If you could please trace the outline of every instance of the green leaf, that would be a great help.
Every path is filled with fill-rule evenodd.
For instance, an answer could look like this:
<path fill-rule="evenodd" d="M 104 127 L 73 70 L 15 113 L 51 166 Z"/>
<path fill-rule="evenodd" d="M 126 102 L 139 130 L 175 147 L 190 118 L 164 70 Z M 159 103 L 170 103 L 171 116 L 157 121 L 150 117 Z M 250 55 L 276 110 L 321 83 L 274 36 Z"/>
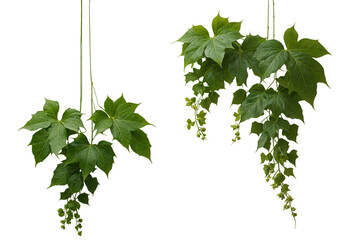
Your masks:
<path fill-rule="evenodd" d="M 238 31 L 234 30 L 235 31 L 222 32 L 208 41 L 205 51 L 205 56 L 212 59 L 213 60 L 222 67 L 222 61 L 224 57 L 225 51 L 225 49 L 229 48 L 233 48 L 232 43 L 237 40 L 241 38 L 242 38 L 242 36 Z"/>
<path fill-rule="evenodd" d="M 65 128 L 63 124 L 59 122 L 54 122 L 49 129 L 49 142 L 51 149 L 52 153 L 53 153 L 57 156 L 59 152 L 66 144 L 67 137 L 68 137 L 66 128 Z"/>
<path fill-rule="evenodd" d="M 202 99 L 201 104 L 200 102 L 201 107 L 207 110 L 208 112 L 209 110 L 209 108 L 211 104 L 211 100 L 208 96 L 207 98 Z"/>
<path fill-rule="evenodd" d="M 90 205 L 89 204 L 89 197 L 87 196 L 90 196 L 86 193 L 81 193 L 78 197 L 78 201 L 84 204 Z"/>
<path fill-rule="evenodd" d="M 31 141 L 29 145 L 32 145 L 32 152 L 35 158 L 35 165 L 45 160 L 46 158 L 51 152 L 49 141 L 49 131 L 46 129 L 42 129 L 34 134 Z"/>
<path fill-rule="evenodd" d="M 223 68 L 227 70 L 233 77 L 236 77 L 237 85 L 240 86 L 246 83 L 248 75 L 247 68 L 251 68 L 256 75 L 260 75 L 258 66 L 259 64 L 258 60 L 254 57 L 255 51 L 256 53 L 257 48 L 261 43 L 265 41 L 265 39 L 258 36 L 250 35 L 246 37 L 241 46 L 236 46 L 232 49 L 227 49 L 225 56 L 223 60 Z"/>
<path fill-rule="evenodd" d="M 295 29 L 293 25 L 292 27 L 286 30 L 284 34 L 284 40 L 285 44 L 287 47 L 287 49 L 292 49 L 296 46 L 298 38 L 298 34 Z"/>
<path fill-rule="evenodd" d="M 91 120 L 95 123 L 94 130 L 96 130 L 96 135 L 102 133 L 106 130 L 111 127 L 113 122 L 104 111 L 100 110 L 96 110 L 92 116 L 90 117 L 90 121 Z"/>
<path fill-rule="evenodd" d="M 215 37 L 217 34 L 219 29 L 221 28 L 228 23 L 229 23 L 228 18 L 222 18 L 219 14 L 218 12 L 218 15 L 213 19 L 212 24 L 212 29 L 214 33 Z"/>
<path fill-rule="evenodd" d="M 210 92 L 209 95 L 209 97 L 211 101 L 211 103 L 217 104 L 218 102 L 219 94 L 215 92 Z"/>
<path fill-rule="evenodd" d="M 293 172 L 293 168 L 285 168 L 284 173 L 286 176 L 291 176 L 295 177 Z"/>
<path fill-rule="evenodd" d="M 195 96 L 199 95 L 203 96 L 205 92 L 205 87 L 202 82 L 198 82 L 200 83 L 195 84 L 192 89 L 194 93 Z"/>
<path fill-rule="evenodd" d="M 292 150 L 289 154 L 288 152 L 288 161 L 296 167 L 296 160 L 298 157 L 297 152 L 296 150 Z"/>
<path fill-rule="evenodd" d="M 279 126 L 276 121 L 266 121 L 263 126 L 263 130 L 268 133 L 271 138 L 274 138 L 278 132 L 279 128 Z"/>
<path fill-rule="evenodd" d="M 69 188 L 68 187 L 65 191 L 60 193 L 60 200 L 65 200 L 69 199 L 72 195 L 72 194 Z"/>
<path fill-rule="evenodd" d="M 233 97 L 232 104 L 242 104 L 243 100 L 244 101 L 246 97 L 246 91 L 243 89 L 238 89 L 237 91 L 233 93 Z"/>
<path fill-rule="evenodd" d="M 275 150 L 276 150 L 280 151 L 278 152 L 283 154 L 286 155 L 289 148 L 289 144 L 286 140 L 282 139 L 278 139 L 278 140 L 275 146 Z"/>
<path fill-rule="evenodd" d="M 252 123 L 251 130 L 250 134 L 253 133 L 257 134 L 258 136 L 262 133 L 263 129 L 263 124 L 261 123 L 259 123 L 255 121 L 255 122 Z"/>
<path fill-rule="evenodd" d="M 278 117 L 282 112 L 286 117 L 292 118 L 299 119 L 303 121 L 303 116 L 302 109 L 300 105 L 296 96 L 296 93 L 288 93 L 288 89 L 284 88 L 280 86 L 277 91 L 276 91 L 272 89 L 271 88 L 266 91 L 267 103 L 267 108 L 271 109 L 273 114 Z M 282 81 L 280 80 L 278 79 L 278 81 Z"/>
<path fill-rule="evenodd" d="M 132 136 L 131 143 L 130 145 L 132 150 L 139 155 L 147 158 L 151 161 L 150 155 L 150 151 L 151 145 L 147 136 L 142 130 L 134 130 L 136 131 L 132 131 Z"/>
<path fill-rule="evenodd" d="M 38 111 L 38 112 L 32 115 L 32 117 L 22 128 L 32 131 L 36 130 L 40 128 L 46 128 L 50 126 L 55 120 L 47 115 L 47 113 L 43 111 Z"/>
<path fill-rule="evenodd" d="M 69 187 L 71 193 L 73 193 L 80 192 L 84 186 L 83 179 L 83 177 L 82 172 L 78 171 L 76 171 L 70 175 L 68 175 L 67 179 L 67 183 Z"/>
<path fill-rule="evenodd" d="M 204 57 L 204 53 L 205 49 L 209 43 L 210 39 L 211 38 L 200 38 L 202 39 L 198 39 L 190 43 L 190 44 L 185 51 L 184 58 L 184 67 L 185 67 L 190 64 L 192 64 L 196 62 L 200 59 Z"/>
<path fill-rule="evenodd" d="M 93 149 L 99 153 L 97 160 L 97 166 L 103 171 L 104 171 L 107 176 L 112 168 L 112 166 L 114 162 L 113 157 L 114 159 L 115 154 L 111 146 L 112 144 L 106 141 L 101 141 L 97 144 L 99 145 L 93 145 L 95 149 Z"/>
<path fill-rule="evenodd" d="M 285 177 L 282 173 L 278 173 L 273 179 L 275 184 L 280 185 L 284 182 L 285 178 Z"/>
<path fill-rule="evenodd" d="M 215 91 L 220 89 L 224 89 L 224 72 L 222 68 L 216 63 L 212 60 L 211 59 L 207 59 L 201 66 L 201 70 L 204 74 L 203 73 L 204 76 L 203 81 L 207 83 L 211 91 Z"/>
<path fill-rule="evenodd" d="M 265 131 L 263 131 L 259 138 L 258 143 L 257 150 L 262 147 L 267 149 L 268 151 L 270 147 L 270 141 L 271 139 L 269 133 Z"/>
<path fill-rule="evenodd" d="M 51 181 L 50 187 L 57 185 L 65 185 L 68 183 L 67 180 L 68 176 L 72 175 L 73 173 L 79 169 L 79 165 L 77 164 L 68 164 L 67 166 L 65 162 L 61 162 L 63 163 L 58 164 L 55 170 L 54 169 L 54 174 Z"/>
<path fill-rule="evenodd" d="M 209 34 L 207 30 L 203 26 L 199 25 L 195 26 L 194 26 L 191 28 L 179 39 L 177 41 L 185 43 L 190 43 L 200 38 L 209 38 Z"/>
<path fill-rule="evenodd" d="M 112 167 L 113 162 L 113 158 L 115 155 L 111 147 L 111 143 L 104 141 L 99 141 L 98 145 L 94 144 L 90 144 L 84 134 L 79 134 L 75 141 L 70 144 L 70 148 L 68 149 L 67 160 L 66 164 L 74 162 L 79 162 L 82 172 L 84 181 L 88 175 L 95 170 L 96 165 L 103 171 L 108 175 L 108 174 Z"/>
<path fill-rule="evenodd" d="M 81 120 L 81 117 L 82 113 L 81 113 L 77 110 L 69 108 L 63 113 L 62 119 L 61 121 L 65 128 L 78 132 L 80 127 L 84 128 L 84 126 Z"/>
<path fill-rule="evenodd" d="M 50 117 L 56 120 L 57 120 L 57 117 L 59 109 L 59 103 L 57 101 L 53 101 L 48 99 L 45 99 L 46 101 L 43 108 L 44 112 Z"/>
<path fill-rule="evenodd" d="M 113 122 L 111 128 L 111 132 L 114 138 L 118 140 L 122 145 L 128 149 L 129 146 L 131 141 L 132 136 L 131 135 L 131 131 L 134 131 L 143 127 L 150 124 L 145 120 L 145 119 L 138 114 L 132 113 L 124 113 L 112 119 Z"/>
<path fill-rule="evenodd" d="M 318 58 L 328 54 L 330 54 L 319 42 L 318 40 L 304 39 L 302 39 L 297 42 L 297 44 L 290 50 L 299 51 L 309 55 L 314 58 Z"/>
<path fill-rule="evenodd" d="M 288 54 L 284 48 L 284 47 L 279 41 L 275 40 L 269 40 L 264 42 L 258 47 L 256 52 L 254 56 L 256 58 L 260 61 L 260 66 L 259 64 L 260 69 L 262 72 L 262 78 L 264 79 L 270 76 L 270 74 L 275 72 L 281 68 L 286 62 L 288 58 Z"/>
<path fill-rule="evenodd" d="M 240 107 L 241 115 L 241 122 L 243 122 L 251 118 L 255 118 L 260 116 L 263 115 L 265 109 L 267 105 L 266 96 L 265 90 L 263 85 L 259 84 L 256 84 L 251 87 L 249 91 L 250 93 L 245 99 L 241 105 Z"/>
<path fill-rule="evenodd" d="M 287 139 L 297 142 L 296 141 L 298 129 L 298 125 L 294 124 L 289 126 L 288 130 L 283 130 L 282 134 L 287 137 Z"/>
<path fill-rule="evenodd" d="M 99 185 L 98 181 L 96 177 L 92 177 L 91 175 L 88 175 L 85 180 L 85 184 L 88 190 L 93 194 L 94 194 L 95 190 L 96 190 L 98 185 Z"/>
<path fill-rule="evenodd" d="M 200 74 L 199 76 L 199 69 L 193 68 L 193 70 L 192 68 L 193 72 L 190 72 L 185 75 L 186 79 L 185 78 L 186 83 L 198 80 L 201 76 Z"/>
<path fill-rule="evenodd" d="M 327 84 L 323 68 L 318 62 L 308 55 L 301 52 L 295 51 L 289 51 L 289 57 L 287 63 L 287 68 L 288 70 L 284 78 L 279 78 L 279 83 L 286 88 L 288 88 L 290 93 L 294 91 L 297 92 L 302 99 L 305 100 L 313 106 L 314 99 L 317 93 L 317 83 L 320 82 Z"/>
<path fill-rule="evenodd" d="M 111 98 L 107 97 L 104 103 L 104 108 L 107 114 L 112 117 L 115 116 L 116 106 Z"/>

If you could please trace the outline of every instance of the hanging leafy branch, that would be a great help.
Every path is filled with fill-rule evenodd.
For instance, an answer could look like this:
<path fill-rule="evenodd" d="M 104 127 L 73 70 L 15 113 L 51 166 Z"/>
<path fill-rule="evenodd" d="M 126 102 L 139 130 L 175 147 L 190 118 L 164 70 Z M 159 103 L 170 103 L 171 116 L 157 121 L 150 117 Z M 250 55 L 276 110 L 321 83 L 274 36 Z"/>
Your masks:
<path fill-rule="evenodd" d="M 278 196 L 285 201 L 284 210 L 289 209 L 295 221 L 297 215 L 296 208 L 292 206 L 293 199 L 290 193 L 289 185 L 285 181 L 287 177 L 294 177 L 294 166 L 296 168 L 297 150 L 290 148 L 290 142 L 296 142 L 299 125 L 288 121 L 293 119 L 304 121 L 300 100 L 308 102 L 312 107 L 317 93 L 317 83 L 327 84 L 323 67 L 316 59 L 330 53 L 317 41 L 305 38 L 298 40 L 298 34 L 294 26 L 286 30 L 284 36 L 285 46 L 276 39 L 271 40 L 255 35 L 244 36 L 240 34 L 241 22 L 229 22 L 228 18 L 223 18 L 218 14 L 212 21 L 213 36 L 201 25 L 191 27 L 178 41 L 183 43 L 181 56 L 184 56 L 184 67 L 190 66 L 191 70 L 184 76 L 187 84 L 191 83 L 194 96 L 186 99 L 186 105 L 195 110 L 195 118 L 187 120 L 187 129 L 197 128 L 197 136 L 204 140 L 206 136 L 205 131 L 206 117 L 212 104 L 217 104 L 219 96 L 218 90 L 225 89 L 225 83 L 231 84 L 235 81 L 237 89 L 233 94 L 232 105 L 238 105 L 237 112 L 234 113 L 235 123 L 231 126 L 235 132 L 235 136 L 232 141 L 240 140 L 239 125 L 248 120 L 257 119 L 251 123 L 251 133 L 257 134 L 258 138 L 257 150 L 262 150 L 261 159 L 264 169 L 266 180 L 271 181 L 273 189 L 280 189 Z M 250 69 L 257 78 L 256 83 L 249 87 L 247 81 Z M 270 78 L 273 73 L 274 77 Z"/>
<path fill-rule="evenodd" d="M 113 142 L 105 141 L 99 141 L 97 144 L 93 142 L 97 135 L 102 134 L 105 136 L 104 132 L 109 129 L 114 140 L 116 140 L 127 149 L 131 148 L 136 154 L 146 157 L 151 161 L 150 151 L 151 145 L 147 136 L 141 129 L 149 124 L 142 116 L 135 112 L 139 104 L 128 102 L 124 99 L 123 95 L 114 101 L 108 97 L 104 103 L 104 107 L 99 110 L 94 111 L 95 105 L 92 94 L 96 94 L 92 79 L 91 60 L 91 39 L 90 16 L 90 0 L 89 3 L 89 48 L 91 93 L 91 116 L 89 119 L 91 122 L 91 140 L 89 141 L 86 135 L 86 129 L 81 119 L 82 97 L 82 21 L 81 25 L 80 54 L 80 111 L 69 108 L 64 111 L 60 120 L 58 116 L 59 108 L 59 102 L 46 99 L 43 110 L 35 113 L 32 117 L 21 129 L 25 129 L 36 132 L 33 135 L 30 143 L 35 160 L 35 165 L 46 160 L 49 155 L 53 154 L 57 156 L 62 155 L 64 159 L 57 166 L 54 172 L 49 188 L 55 186 L 65 186 L 66 188 L 60 195 L 60 200 L 66 201 L 63 208 L 58 208 L 58 215 L 63 218 L 61 221 L 61 228 L 65 230 L 66 224 L 71 224 L 75 219 L 75 228 L 80 237 L 82 234 L 82 219 L 79 213 L 80 203 L 89 205 L 89 193 L 93 195 L 98 187 L 99 183 L 97 178 L 92 176 L 97 169 L 103 170 L 107 177 L 111 170 L 116 156 L 112 147 Z M 81 2 L 81 17 L 82 15 L 82 0 Z"/>

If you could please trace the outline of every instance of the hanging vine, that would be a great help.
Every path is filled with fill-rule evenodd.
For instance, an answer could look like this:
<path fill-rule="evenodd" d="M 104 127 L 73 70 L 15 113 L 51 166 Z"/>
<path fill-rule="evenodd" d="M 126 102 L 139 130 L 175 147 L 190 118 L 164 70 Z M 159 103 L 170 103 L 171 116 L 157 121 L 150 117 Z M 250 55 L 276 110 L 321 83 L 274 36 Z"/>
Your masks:
<path fill-rule="evenodd" d="M 258 138 L 257 150 L 261 150 L 261 161 L 267 182 L 271 182 L 272 189 L 279 189 L 278 197 L 284 201 L 284 210 L 290 210 L 296 225 L 296 218 L 297 214 L 286 178 L 294 177 L 294 166 L 296 168 L 297 150 L 290 148 L 291 143 L 296 143 L 299 125 L 296 120 L 304 121 L 303 112 L 299 101 L 305 101 L 312 106 L 317 93 L 317 83 L 323 83 L 327 85 L 323 67 L 316 59 L 330 53 L 317 41 L 305 38 L 298 40 L 298 34 L 294 26 L 286 30 L 283 37 L 285 46 L 279 41 L 275 39 L 275 5 L 273 0 L 273 39 L 269 39 L 269 4 L 268 0 L 267 33 L 267 38 L 249 34 L 244 36 L 239 32 L 241 28 L 241 22 L 229 22 L 228 18 L 223 18 L 218 14 L 212 21 L 213 36 L 201 25 L 193 26 L 177 41 L 183 43 L 181 56 L 184 56 L 184 67 L 190 66 L 191 70 L 185 75 L 186 84 L 192 84 L 194 96 L 186 99 L 186 105 L 191 107 L 195 113 L 195 117 L 187 120 L 187 129 L 196 128 L 196 136 L 204 140 L 206 136 L 205 131 L 206 117 L 212 104 L 217 104 L 219 96 L 218 91 L 225 88 L 225 83 L 231 84 L 235 81 L 237 89 L 233 94 L 232 104 L 239 106 L 234 114 L 235 122 L 231 127 L 236 132 L 232 142 L 240 141 L 240 125 L 246 121 L 256 119 L 251 124 L 251 133 L 257 134 Z M 256 83 L 249 87 L 247 82 L 249 68 L 256 77 Z"/>
<path fill-rule="evenodd" d="M 82 32 L 83 20 L 83 1 L 81 1 L 80 46 L 80 97 L 79 110 L 69 108 L 64 111 L 61 118 L 58 118 L 59 106 L 59 102 L 46 99 L 43 110 L 35 113 L 32 117 L 21 129 L 26 129 L 32 131 L 36 131 L 33 136 L 30 143 L 35 160 L 35 165 L 45 160 L 51 153 L 57 156 L 62 155 L 65 159 L 58 164 L 55 170 L 49 187 L 56 186 L 66 186 L 66 189 L 60 193 L 60 200 L 65 201 L 64 207 L 58 209 L 58 215 L 63 218 L 61 221 L 61 228 L 64 229 L 74 220 L 75 228 L 80 237 L 82 234 L 82 219 L 79 213 L 81 204 L 89 204 L 89 193 L 93 195 L 98 187 L 99 183 L 97 178 L 93 176 L 94 172 L 98 169 L 102 170 L 107 176 L 111 170 L 114 162 L 115 155 L 111 142 L 102 140 L 97 143 L 93 143 L 96 136 L 103 133 L 109 129 L 114 140 L 116 140 L 127 149 L 131 148 L 136 153 L 147 158 L 151 161 L 150 154 L 151 145 L 145 132 L 140 129 L 146 126 L 150 125 L 142 116 L 135 112 L 139 104 L 128 102 L 124 99 L 123 95 L 115 101 L 107 97 L 102 108 L 98 103 L 96 93 L 93 82 L 91 60 L 91 0 L 89 0 L 89 56 L 91 99 L 90 103 L 91 107 L 91 137 L 90 142 L 86 134 L 86 129 L 81 119 L 82 114 L 83 82 L 82 65 L 83 67 L 82 48 L 83 36 Z M 94 93 L 96 98 L 96 102 L 100 109 L 96 111 L 94 99 Z"/>

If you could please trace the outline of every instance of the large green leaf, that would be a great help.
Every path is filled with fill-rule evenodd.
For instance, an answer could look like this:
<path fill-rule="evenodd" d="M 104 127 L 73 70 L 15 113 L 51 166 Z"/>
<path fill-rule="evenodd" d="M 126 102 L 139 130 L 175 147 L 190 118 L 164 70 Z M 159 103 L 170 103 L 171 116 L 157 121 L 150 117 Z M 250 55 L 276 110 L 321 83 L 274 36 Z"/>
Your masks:
<path fill-rule="evenodd" d="M 249 91 L 250 93 L 245 99 L 241 105 L 240 107 L 241 115 L 241 122 L 243 122 L 251 118 L 255 118 L 260 116 L 263 115 L 265 109 L 267 105 L 266 95 L 264 86 L 261 84 L 256 84 L 251 87 Z"/>
<path fill-rule="evenodd" d="M 260 66 L 259 64 L 260 69 L 262 72 L 262 79 L 264 79 L 270 76 L 270 74 L 275 72 L 281 68 L 286 62 L 288 58 L 288 54 L 284 48 L 284 47 L 279 41 L 275 40 L 269 40 L 264 42 L 258 47 L 256 52 L 254 56 L 256 58 L 260 61 Z"/>
<path fill-rule="evenodd" d="M 69 182 L 67 182 L 67 178 L 75 172 L 79 170 L 79 164 L 66 164 L 65 160 L 64 162 L 61 163 L 57 165 L 56 169 L 54 170 L 54 174 L 51 181 L 50 187 L 57 185 L 65 185 Z"/>
<path fill-rule="evenodd" d="M 303 121 L 303 116 L 302 109 L 300 105 L 296 96 L 296 94 L 292 93 L 289 94 L 287 89 L 283 87 L 279 87 L 277 91 L 271 88 L 267 90 L 266 89 L 267 104 L 267 108 L 269 108 L 275 116 L 279 116 L 282 112 L 286 117 L 292 118 L 299 119 Z"/>
<path fill-rule="evenodd" d="M 88 140 L 84 134 L 79 134 L 77 138 L 70 144 L 67 155 L 67 159 L 66 164 L 77 162 L 79 162 L 82 172 L 84 181 L 88 175 L 95 170 L 96 165 L 108 175 L 108 174 L 112 167 L 113 162 L 113 158 L 115 155 L 112 148 L 110 143 L 104 141 L 100 141 L 99 144 L 90 144 Z"/>
<path fill-rule="evenodd" d="M 219 13 L 212 21 L 212 27 L 214 32 L 214 36 L 210 38 L 208 31 L 204 27 L 200 26 L 194 26 L 185 33 L 178 41 L 183 42 L 183 48 L 182 55 L 184 55 L 184 68 L 188 65 L 196 62 L 204 57 L 210 58 L 215 61 L 218 65 L 222 66 L 222 62 L 225 54 L 225 50 L 229 48 L 233 48 L 232 43 L 242 37 L 239 31 L 241 23 L 228 22 L 228 19 L 220 17 Z"/>
<path fill-rule="evenodd" d="M 241 46 L 239 45 L 232 49 L 227 49 L 225 56 L 223 60 L 223 68 L 229 72 L 233 77 L 236 77 L 238 87 L 242 85 L 242 84 L 246 84 L 247 79 L 248 75 L 247 69 L 249 68 L 253 70 L 256 75 L 260 75 L 259 72 L 259 62 L 254 56 L 257 48 L 261 43 L 265 41 L 265 39 L 257 36 L 248 35 L 243 42 Z"/>
<path fill-rule="evenodd" d="M 46 129 L 42 129 L 34 134 L 30 143 L 31 146 L 32 144 L 32 152 L 35 158 L 35 165 L 45 160 L 47 156 L 51 153 L 51 150 L 49 142 L 49 131 Z"/>
<path fill-rule="evenodd" d="M 289 93 L 294 91 L 298 93 L 301 98 L 309 103 L 313 106 L 314 99 L 317 93 L 317 83 L 319 82 L 326 83 L 326 80 L 323 67 L 315 60 L 310 56 L 304 53 L 297 51 L 289 51 L 289 57 L 286 65 L 288 70 L 284 78 L 279 78 L 279 83 L 283 86 L 289 89 Z"/>

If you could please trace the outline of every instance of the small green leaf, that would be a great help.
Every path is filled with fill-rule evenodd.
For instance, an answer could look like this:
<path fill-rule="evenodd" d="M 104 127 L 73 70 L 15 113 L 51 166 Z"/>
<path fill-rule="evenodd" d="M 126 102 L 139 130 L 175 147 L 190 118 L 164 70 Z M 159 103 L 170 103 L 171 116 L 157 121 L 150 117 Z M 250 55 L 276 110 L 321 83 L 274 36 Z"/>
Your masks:
<path fill-rule="evenodd" d="M 255 122 L 252 123 L 251 130 L 250 134 L 253 133 L 257 134 L 258 136 L 262 133 L 263 129 L 263 124 L 261 123 L 259 123 L 255 121 Z"/>
<path fill-rule="evenodd" d="M 50 117 L 56 120 L 57 120 L 57 117 L 59 109 L 59 103 L 57 101 L 53 101 L 48 99 L 45 99 L 46 101 L 43 108 L 44 112 Z"/>
<path fill-rule="evenodd" d="M 282 134 L 287 137 L 287 139 L 297 142 L 296 141 L 298 129 L 298 125 L 294 124 L 289 126 L 288 130 L 283 130 Z"/>
<path fill-rule="evenodd" d="M 199 95 L 203 96 L 205 91 L 205 87 L 202 82 L 195 84 L 192 89 L 194 91 L 194 95 L 196 96 Z"/>
<path fill-rule="evenodd" d="M 218 15 L 213 19 L 212 24 L 212 29 L 214 33 L 215 37 L 217 34 L 219 29 L 221 28 L 228 23 L 229 23 L 228 18 L 222 18 L 219 14 L 218 12 Z"/>
<path fill-rule="evenodd" d="M 63 113 L 63 114 L 61 122 L 64 126 L 65 128 L 78 132 L 80 127 L 84 128 L 84 126 L 81 120 L 81 117 L 82 113 L 81 113 L 77 110 L 69 108 Z"/>
<path fill-rule="evenodd" d="M 284 34 L 284 40 L 285 44 L 287 47 L 287 49 L 292 49 L 296 46 L 298 38 L 298 34 L 295 29 L 293 25 L 292 27 L 286 30 Z"/>
<path fill-rule="evenodd" d="M 296 167 L 296 160 L 298 157 L 297 152 L 296 150 L 292 150 L 288 155 L 288 161 Z"/>
<path fill-rule="evenodd" d="M 289 148 L 289 144 L 286 140 L 282 139 L 278 139 L 278 140 L 275 146 L 275 150 L 276 148 L 279 152 L 280 153 L 285 154 L 283 155 L 287 154 L 287 152 Z"/>
<path fill-rule="evenodd" d="M 273 179 L 275 183 L 275 184 L 280 185 L 284 182 L 285 178 L 285 177 L 282 173 L 278 173 Z"/>
<path fill-rule="evenodd" d="M 32 115 L 32 117 L 21 129 L 23 128 L 32 131 L 34 131 L 41 128 L 46 128 L 50 126 L 55 120 L 47 115 L 46 112 L 42 111 L 38 111 L 38 112 Z"/>
<path fill-rule="evenodd" d="M 92 177 L 91 175 L 88 175 L 85 180 L 85 184 L 88 190 L 93 194 L 94 194 L 95 190 L 96 190 L 98 185 L 99 185 L 98 181 L 96 177 Z"/>
<path fill-rule="evenodd" d="M 271 138 L 273 138 L 277 135 L 279 128 L 279 126 L 276 121 L 266 121 L 263 126 L 263 131 L 267 132 Z"/>
<path fill-rule="evenodd" d="M 68 187 L 65 191 L 60 193 L 60 200 L 65 200 L 69 199 L 72 195 L 72 193 L 71 193 L 69 188 Z"/>
<path fill-rule="evenodd" d="M 90 205 L 89 204 L 89 197 L 87 196 L 90 196 L 86 193 L 81 193 L 78 197 L 78 201 L 84 204 Z"/>
<path fill-rule="evenodd" d="M 96 135 L 102 133 L 106 130 L 111 127 L 113 122 L 104 111 L 100 110 L 96 110 L 89 120 L 91 120 L 95 123 L 94 130 L 96 130 Z"/>
<path fill-rule="evenodd" d="M 147 158 L 151 161 L 150 155 L 150 151 L 151 145 L 147 136 L 142 130 L 134 130 L 136 131 L 132 131 L 131 148 L 134 152 L 141 156 L 143 156 Z"/>
<path fill-rule="evenodd" d="M 242 104 L 243 100 L 244 101 L 246 97 L 246 91 L 243 89 L 238 89 L 237 91 L 233 93 L 233 99 L 232 104 Z"/>
<path fill-rule="evenodd" d="M 259 138 L 258 143 L 257 150 L 262 147 L 267 149 L 268 150 L 269 150 L 271 142 L 270 144 L 270 141 L 271 139 L 268 132 L 264 131 L 263 131 Z"/>
<path fill-rule="evenodd" d="M 104 107 L 107 114 L 112 117 L 115 116 L 116 106 L 111 98 L 107 97 L 107 98 L 104 103 Z"/>
<path fill-rule="evenodd" d="M 209 98 L 211 102 L 212 103 L 217 104 L 218 102 L 219 94 L 215 92 L 210 92 L 209 95 L 208 99 Z"/>
<path fill-rule="evenodd" d="M 287 168 L 284 170 L 284 174 L 287 176 L 291 176 L 295 177 L 293 172 L 293 168 Z"/>
<path fill-rule="evenodd" d="M 49 131 L 46 129 L 42 129 L 34 134 L 31 141 L 29 145 L 32 145 L 32 152 L 35 158 L 35 165 L 45 160 L 46 158 L 51 152 L 49 141 Z"/>
<path fill-rule="evenodd" d="M 78 171 L 77 171 L 73 173 L 69 175 L 68 175 L 67 179 L 67 183 L 69 187 L 71 193 L 73 193 L 80 192 L 84 186 L 83 179 L 83 177 L 82 172 Z"/>

